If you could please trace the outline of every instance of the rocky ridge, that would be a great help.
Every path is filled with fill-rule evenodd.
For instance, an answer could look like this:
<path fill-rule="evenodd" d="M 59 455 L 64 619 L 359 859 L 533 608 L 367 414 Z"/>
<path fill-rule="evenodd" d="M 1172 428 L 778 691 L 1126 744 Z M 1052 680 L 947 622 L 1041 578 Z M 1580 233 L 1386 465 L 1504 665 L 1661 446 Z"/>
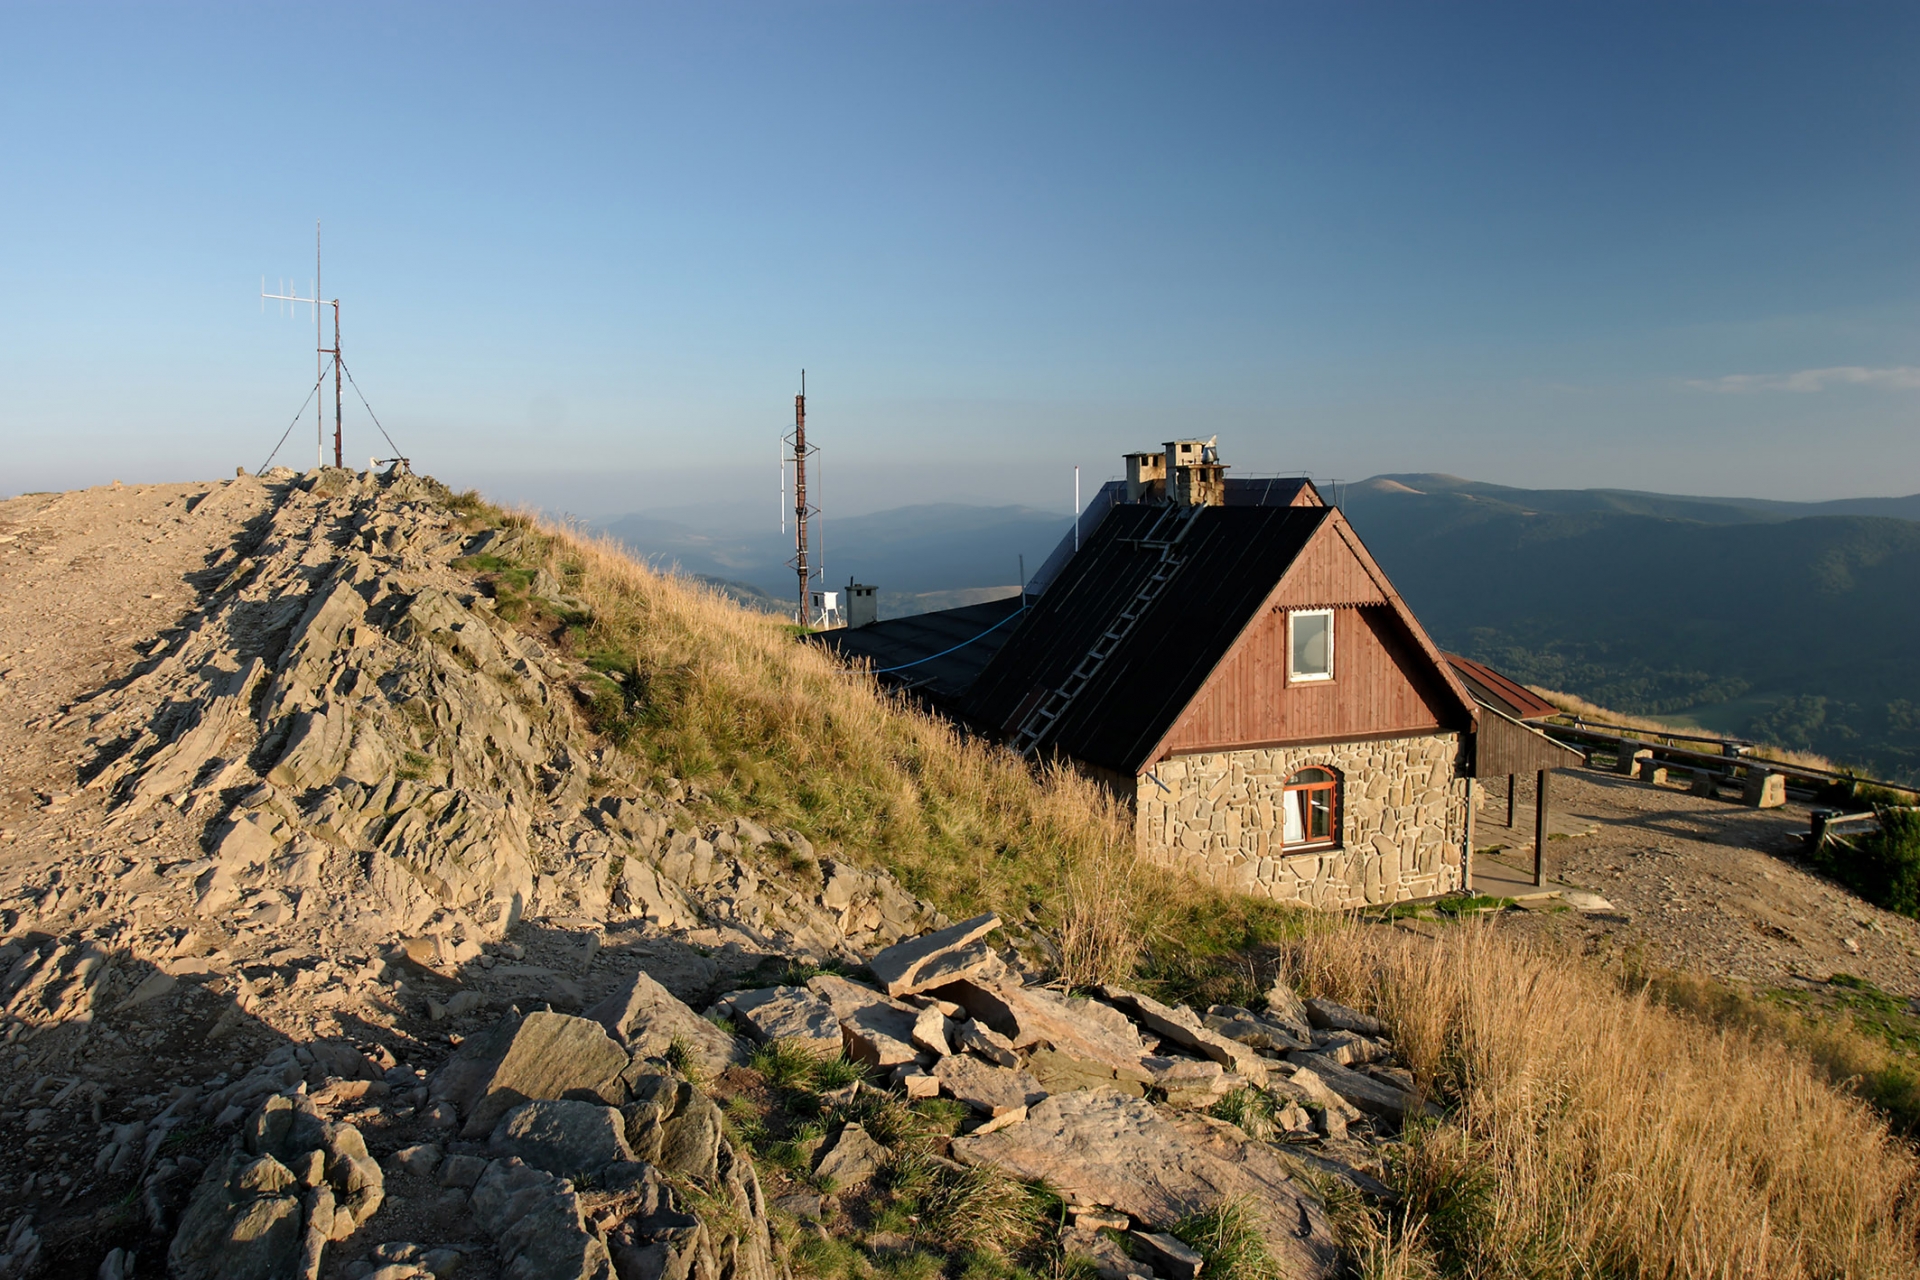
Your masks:
<path fill-rule="evenodd" d="M 13 1205 L 0 1273 L 220 1276 L 532 1276 L 775 1275 L 786 1264 L 774 1224 L 797 1219 L 866 1233 L 831 1187 L 880 1176 L 899 1155 L 865 1134 L 876 1099 L 947 1100 L 964 1111 L 932 1159 L 1048 1179 L 1068 1196 L 1077 1247 L 1128 1273 L 1184 1274 L 1169 1228 L 1224 1197 L 1263 1203 L 1269 1244 L 1302 1275 L 1326 1272 L 1335 1250 L 1308 1171 L 1378 1190 L 1368 1140 L 1388 1138 L 1419 1097 L 1361 1014 L 1302 1006 L 1281 986 L 1264 1009 L 1184 1010 L 1118 988 L 1075 999 L 1036 983 L 987 918 L 954 924 L 890 880 L 649 775 L 593 736 L 581 713 L 584 672 L 534 630 L 502 620 L 473 568 L 510 552 L 521 529 L 475 527 L 432 480 L 323 470 L 245 477 L 181 498 L 174 523 L 231 512 L 191 575 L 195 606 L 137 645 L 130 669 L 29 722 L 77 741 L 72 784 L 40 795 L 33 827 L 0 877 L 1 1116 L 27 1157 L 0 1179 L 0 1203 Z M 778 1177 L 787 1207 L 771 1211 L 750 1148 L 726 1136 L 718 1107 L 756 1096 L 755 1054 L 783 1045 L 856 1062 L 866 1076 L 831 1105 L 817 1168 Z M 551 578 L 528 585 L 558 613 L 580 609 Z M 1114 1175 L 1150 1151 L 1164 1156 L 1158 1180 Z M 1121 1231 L 1166 1239 L 1125 1254 L 1112 1241 Z"/>

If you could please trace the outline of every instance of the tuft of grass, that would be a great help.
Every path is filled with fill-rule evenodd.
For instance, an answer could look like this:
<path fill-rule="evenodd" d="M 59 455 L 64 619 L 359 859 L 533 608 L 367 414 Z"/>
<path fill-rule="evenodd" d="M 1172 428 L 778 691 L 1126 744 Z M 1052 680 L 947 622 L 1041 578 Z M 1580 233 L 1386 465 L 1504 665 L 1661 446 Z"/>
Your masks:
<path fill-rule="evenodd" d="M 748 1065 L 763 1076 L 774 1087 L 791 1091 L 819 1092 L 842 1087 L 864 1078 L 864 1067 L 842 1055 L 832 1056 L 819 1052 L 793 1040 L 773 1040 L 756 1047 L 749 1056 Z"/>
<path fill-rule="evenodd" d="M 1227 1199 L 1211 1208 L 1185 1218 L 1174 1226 L 1170 1233 L 1187 1244 L 1203 1257 L 1201 1280 L 1281 1280 L 1281 1272 L 1258 1226 L 1255 1206 L 1238 1199 Z"/>
<path fill-rule="evenodd" d="M 1664 971 L 1646 972 L 1630 965 L 1622 975 L 1629 990 L 1642 992 L 1672 1010 L 1722 1026 L 1732 1027 L 1790 1046 L 1809 1061 L 1830 1084 L 1861 1097 L 1883 1113 L 1896 1131 L 1909 1135 L 1920 1133 L 1920 1018 L 1906 1002 L 1848 973 L 1833 973 L 1824 988 L 1774 988 L 1756 996 L 1701 976 Z"/>
<path fill-rule="evenodd" d="M 933 1246 L 949 1254 L 971 1249 L 1010 1258 L 1040 1242 L 1049 1193 L 998 1168 L 982 1165 L 954 1168 L 915 1150 L 897 1151 L 887 1167 L 886 1188 L 891 1198 L 887 1216 L 894 1228 L 919 1243 Z"/>
<path fill-rule="evenodd" d="M 674 1036 L 662 1055 L 663 1062 L 689 1082 L 699 1083 L 700 1068 L 697 1053 L 693 1045 L 683 1037 Z"/>
<path fill-rule="evenodd" d="M 1276 1103 L 1271 1095 L 1255 1087 L 1243 1085 L 1230 1091 L 1213 1103 L 1207 1114 L 1235 1125 L 1252 1138 L 1262 1140 L 1270 1139 L 1276 1131 Z"/>

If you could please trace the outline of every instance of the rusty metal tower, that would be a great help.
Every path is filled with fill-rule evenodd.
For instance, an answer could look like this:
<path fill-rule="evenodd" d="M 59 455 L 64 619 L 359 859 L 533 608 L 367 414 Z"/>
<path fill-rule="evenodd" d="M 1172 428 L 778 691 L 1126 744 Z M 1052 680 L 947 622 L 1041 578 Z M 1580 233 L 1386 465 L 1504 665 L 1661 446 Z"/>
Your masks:
<path fill-rule="evenodd" d="M 783 438 L 783 444 L 791 450 L 790 457 L 794 471 L 795 554 L 787 563 L 796 570 L 797 584 L 798 621 L 802 627 L 812 626 L 811 583 L 819 574 L 818 567 L 809 563 L 808 517 L 818 515 L 818 508 L 808 504 L 807 465 L 809 457 L 818 453 L 817 447 L 808 445 L 806 438 L 805 413 L 805 371 L 801 370 L 801 391 L 795 397 L 794 431 Z"/>

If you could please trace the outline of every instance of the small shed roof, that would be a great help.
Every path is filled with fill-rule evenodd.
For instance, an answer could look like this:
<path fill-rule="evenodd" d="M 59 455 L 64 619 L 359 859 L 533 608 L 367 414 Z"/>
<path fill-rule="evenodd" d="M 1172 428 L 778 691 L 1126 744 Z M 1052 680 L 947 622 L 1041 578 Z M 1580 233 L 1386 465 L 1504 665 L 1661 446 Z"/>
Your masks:
<path fill-rule="evenodd" d="M 806 638 L 846 659 L 865 659 L 881 680 L 947 705 L 959 700 L 1019 625 L 1009 620 L 1022 609 L 1022 598 L 1017 595 L 1000 600 L 887 620 L 856 628 L 825 631 Z"/>
<path fill-rule="evenodd" d="M 1559 709 L 1515 681 L 1490 667 L 1457 654 L 1445 653 L 1444 658 L 1464 685 L 1477 701 L 1516 720 L 1530 721 L 1550 718 L 1561 714 Z"/>

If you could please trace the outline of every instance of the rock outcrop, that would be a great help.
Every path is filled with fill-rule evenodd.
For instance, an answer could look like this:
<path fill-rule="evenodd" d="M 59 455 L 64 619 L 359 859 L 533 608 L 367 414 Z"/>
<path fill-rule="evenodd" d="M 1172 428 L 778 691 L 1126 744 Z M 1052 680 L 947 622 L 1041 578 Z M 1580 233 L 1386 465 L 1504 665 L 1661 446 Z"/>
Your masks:
<path fill-rule="evenodd" d="M 1132 1275 L 1180 1275 L 1191 1260 L 1168 1231 L 1223 1197 L 1258 1199 L 1271 1251 L 1301 1277 L 1331 1274 L 1331 1237 L 1301 1164 L 1381 1195 L 1372 1147 L 1426 1105 L 1373 1019 L 1277 985 L 1264 1010 L 1216 1005 L 1202 1013 L 1117 987 L 1077 996 L 1042 984 L 990 914 L 957 923 L 849 856 L 725 808 L 596 739 L 582 710 L 606 681 L 497 605 L 489 575 L 520 574 L 541 617 L 577 617 L 566 582 L 521 566 L 529 531 L 471 522 L 431 480 L 329 470 L 238 479 L 197 500 L 249 516 L 206 566 L 196 607 L 143 651 L 136 670 L 63 713 L 89 729 L 81 775 L 94 829 L 75 855 L 0 903 L 0 1027 L 22 1080 L 4 1086 L 25 1127 L 79 1156 L 0 1188 L 44 1208 L 70 1192 L 124 1198 L 182 1280 L 446 1280 L 463 1259 L 513 1280 L 781 1276 L 784 1268 L 751 1145 L 776 1144 L 751 1117 L 778 1088 L 761 1075 L 822 1059 L 835 1083 L 766 1175 L 796 1217 L 826 1221 L 841 1197 L 882 1194 L 894 1175 L 965 1179 L 984 1167 L 1052 1181 L 1070 1196 L 1062 1243 Z M 897 1145 L 887 1108 L 944 1095 L 963 1132 L 936 1151 Z M 0 1249 L 0 1280 L 41 1266 L 43 1225 L 19 1215 Z M 142 1242 L 129 1236 L 85 1269 L 123 1280 Z M 120 1081 L 109 1063 L 140 1062 L 166 1044 L 168 1076 Z M 1139 1246 L 1116 1262 L 1106 1231 L 1136 1233 Z"/>

